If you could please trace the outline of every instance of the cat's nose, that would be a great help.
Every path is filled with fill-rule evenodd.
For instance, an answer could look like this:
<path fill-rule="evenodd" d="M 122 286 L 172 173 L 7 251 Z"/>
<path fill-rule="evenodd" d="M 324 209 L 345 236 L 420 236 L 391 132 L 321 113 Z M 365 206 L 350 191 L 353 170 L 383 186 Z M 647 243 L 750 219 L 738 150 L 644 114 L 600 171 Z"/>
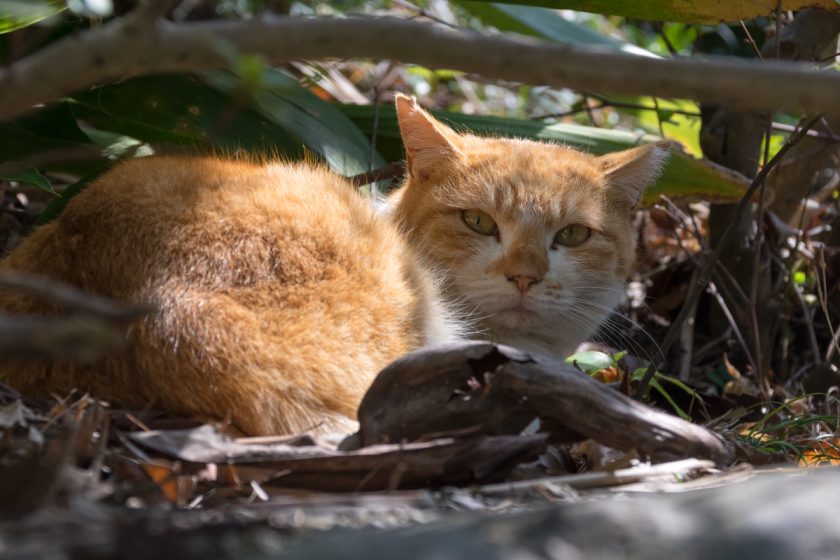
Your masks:
<path fill-rule="evenodd" d="M 540 281 L 538 279 L 532 276 L 519 274 L 520 275 L 508 275 L 507 280 L 516 284 L 518 290 L 524 295 L 527 293 L 531 286 L 538 283 Z"/>

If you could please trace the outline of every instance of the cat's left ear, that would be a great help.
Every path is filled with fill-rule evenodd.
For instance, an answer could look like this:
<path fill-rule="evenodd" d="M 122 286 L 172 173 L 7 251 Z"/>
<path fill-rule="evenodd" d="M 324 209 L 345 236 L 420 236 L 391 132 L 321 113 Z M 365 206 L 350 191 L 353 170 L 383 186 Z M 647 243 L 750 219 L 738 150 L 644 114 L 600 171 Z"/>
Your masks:
<path fill-rule="evenodd" d="M 457 133 L 437 120 L 419 106 L 415 98 L 397 94 L 395 98 L 398 121 L 406 153 L 407 170 L 412 177 L 422 180 L 429 179 L 443 171 L 448 164 L 459 159 L 461 155 L 460 139 Z"/>
<path fill-rule="evenodd" d="M 597 158 L 610 188 L 616 190 L 622 194 L 622 200 L 628 204 L 631 208 L 636 206 L 641 199 L 644 189 L 658 177 L 669 154 L 671 144 L 667 142 L 659 142 L 605 155 Z"/>

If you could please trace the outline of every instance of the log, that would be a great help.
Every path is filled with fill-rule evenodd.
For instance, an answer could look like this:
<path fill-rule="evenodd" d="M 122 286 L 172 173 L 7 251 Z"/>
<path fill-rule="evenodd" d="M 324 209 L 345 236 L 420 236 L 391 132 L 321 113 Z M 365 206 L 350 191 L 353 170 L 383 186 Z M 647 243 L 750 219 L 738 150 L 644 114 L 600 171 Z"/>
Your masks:
<path fill-rule="evenodd" d="M 491 435 L 519 433 L 537 417 L 555 441 L 579 441 L 587 437 L 609 447 L 626 451 L 636 450 L 641 456 L 659 462 L 689 457 L 708 459 L 721 466 L 729 464 L 735 459 L 735 449 L 713 432 L 642 404 L 590 378 L 564 362 L 522 352 L 513 348 L 486 342 L 464 342 L 419 350 L 392 363 L 378 375 L 359 407 L 360 430 L 341 444 L 344 449 L 375 444 L 419 440 L 431 434 L 470 430 Z"/>

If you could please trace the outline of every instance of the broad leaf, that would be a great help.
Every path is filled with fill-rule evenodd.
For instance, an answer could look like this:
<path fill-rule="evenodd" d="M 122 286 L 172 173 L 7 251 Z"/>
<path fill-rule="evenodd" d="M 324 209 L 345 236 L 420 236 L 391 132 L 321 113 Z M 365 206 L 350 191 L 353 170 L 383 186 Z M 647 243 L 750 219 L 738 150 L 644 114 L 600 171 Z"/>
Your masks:
<path fill-rule="evenodd" d="M 41 225 L 49 222 L 55 218 L 61 213 L 72 198 L 84 190 L 91 182 L 108 169 L 105 165 L 64 189 L 62 193 L 51 201 L 51 202 L 38 217 L 36 224 Z"/>
<path fill-rule="evenodd" d="M 0 0 L 0 34 L 10 32 L 33 24 L 46 19 L 66 9 L 65 1 L 59 0 Z"/>
<path fill-rule="evenodd" d="M 300 157 L 302 153 L 300 143 L 287 133 L 248 108 L 244 100 L 233 99 L 209 86 L 200 77 L 183 75 L 141 77 L 105 86 L 74 96 L 73 112 L 89 124 L 100 130 L 120 134 L 157 146 L 178 145 L 207 150 L 216 147 L 231 151 L 242 149 L 257 151 L 269 151 L 273 148 L 290 157 Z"/>
<path fill-rule="evenodd" d="M 0 162 L 15 165 L 17 170 L 24 167 L 35 167 L 42 171 L 60 172 L 78 176 L 87 174 L 102 161 L 101 149 L 91 143 L 90 139 L 77 125 L 75 117 L 66 103 L 59 103 L 41 109 L 28 115 L 12 121 L 0 121 Z"/>
<path fill-rule="evenodd" d="M 657 56 L 644 49 L 591 29 L 574 21 L 567 20 L 556 10 L 541 7 L 474 1 L 461 1 L 459 4 L 482 21 L 486 25 L 490 25 L 501 31 L 509 31 L 538 37 L 562 43 L 606 46 L 630 53 L 653 57 Z"/>
<path fill-rule="evenodd" d="M 510 4 L 566 9 L 610 15 L 617 15 L 651 21 L 681 21 L 703 23 L 736 22 L 740 19 L 749 19 L 772 14 L 776 9 L 778 0 L 719 1 L 711 2 L 707 0 L 525 0 L 508 0 Z M 782 0 L 782 11 L 794 11 L 805 8 L 818 8 L 829 11 L 840 12 L 840 2 L 836 0 Z"/>
<path fill-rule="evenodd" d="M 42 175 L 36 168 L 25 168 L 17 171 L 9 172 L 4 170 L 5 165 L 0 168 L 0 179 L 4 180 L 24 183 L 36 186 L 52 194 L 57 194 L 47 178 Z"/>
<path fill-rule="evenodd" d="M 292 77 L 281 72 L 267 69 L 260 85 L 249 92 L 255 104 L 255 110 L 296 137 L 309 148 L 323 156 L 332 169 L 343 175 L 354 175 L 384 164 L 384 160 L 377 153 L 369 163 L 370 149 L 368 140 L 352 122 L 334 105 L 319 98 L 303 87 Z M 207 82 L 216 89 L 234 95 L 239 84 L 233 75 L 221 72 L 206 75 Z"/>
<path fill-rule="evenodd" d="M 600 351 L 585 351 L 578 352 L 569 356 L 565 359 L 566 362 L 577 367 L 582 371 L 588 374 L 592 374 L 615 365 L 615 360 L 609 355 Z"/>
<path fill-rule="evenodd" d="M 351 175 L 368 170 L 369 142 L 353 123 L 333 105 L 318 98 L 290 77 L 278 71 L 267 69 L 258 84 L 246 84 L 228 72 L 213 72 L 197 76 L 174 75 L 141 77 L 106 86 L 75 96 L 74 113 L 99 130 L 124 135 L 156 147 L 171 145 L 190 146 L 199 151 L 221 149 L 233 152 L 243 149 L 252 152 L 274 154 L 294 159 L 303 157 L 306 148 L 320 155 L 339 173 Z M 375 168 L 385 161 L 375 153 L 372 163 Z"/>

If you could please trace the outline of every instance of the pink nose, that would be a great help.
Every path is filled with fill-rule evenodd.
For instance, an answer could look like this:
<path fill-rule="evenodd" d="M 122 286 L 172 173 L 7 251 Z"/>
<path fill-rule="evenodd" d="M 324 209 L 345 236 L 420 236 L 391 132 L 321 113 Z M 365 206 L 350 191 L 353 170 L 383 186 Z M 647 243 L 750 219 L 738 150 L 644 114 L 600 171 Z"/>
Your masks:
<path fill-rule="evenodd" d="M 531 276 L 525 275 L 514 275 L 512 276 L 507 276 L 507 280 L 511 282 L 515 283 L 519 291 L 524 295 L 526 294 L 532 285 L 538 283 L 537 279 Z"/>

